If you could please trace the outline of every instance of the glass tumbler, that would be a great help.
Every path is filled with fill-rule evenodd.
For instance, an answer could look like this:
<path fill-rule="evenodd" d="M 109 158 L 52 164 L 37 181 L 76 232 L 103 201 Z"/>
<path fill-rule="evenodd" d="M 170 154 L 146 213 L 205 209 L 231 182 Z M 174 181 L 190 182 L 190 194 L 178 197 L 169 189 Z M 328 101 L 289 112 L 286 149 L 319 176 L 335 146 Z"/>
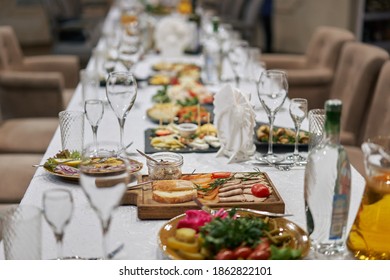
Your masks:
<path fill-rule="evenodd" d="M 10 260 L 37 260 L 41 259 L 41 249 L 42 239 L 41 241 L 42 234 L 41 230 L 42 216 L 42 212 L 40 208 L 28 205 L 19 205 L 8 210 L 2 218 L 1 221 L 3 229 L 3 239 L 5 259 Z"/>
<path fill-rule="evenodd" d="M 62 148 L 63 150 L 67 149 L 71 152 L 76 151 L 82 152 L 84 139 L 84 112 L 80 111 L 61 111 L 59 114 L 60 129 L 61 135 Z"/>
<path fill-rule="evenodd" d="M 318 145 L 322 141 L 324 128 L 325 118 L 325 110 L 323 109 L 311 109 L 308 114 L 309 128 L 309 144 L 308 148 L 309 152 L 311 150 Z"/>

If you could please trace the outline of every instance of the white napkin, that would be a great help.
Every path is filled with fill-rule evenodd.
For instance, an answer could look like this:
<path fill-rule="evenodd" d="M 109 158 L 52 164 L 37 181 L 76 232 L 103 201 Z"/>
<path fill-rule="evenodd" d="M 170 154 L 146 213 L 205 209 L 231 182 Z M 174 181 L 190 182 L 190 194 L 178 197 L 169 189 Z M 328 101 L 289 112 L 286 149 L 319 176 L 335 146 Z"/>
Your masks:
<path fill-rule="evenodd" d="M 254 128 L 255 124 L 255 113 L 247 95 L 243 93 L 238 89 L 234 88 L 230 85 L 226 85 L 215 95 L 214 102 L 214 123 L 218 131 L 218 136 L 221 142 L 221 148 L 217 153 L 217 157 L 225 155 L 229 157 L 229 163 L 244 161 L 249 159 L 256 152 L 256 147 L 253 141 Z"/>
<path fill-rule="evenodd" d="M 182 55 L 185 49 L 190 42 L 191 38 L 191 28 L 187 21 L 186 21 L 181 17 L 173 15 L 164 18 L 159 21 L 155 30 L 154 38 L 156 43 L 157 48 L 160 50 L 162 56 L 167 57 L 176 57 Z"/>

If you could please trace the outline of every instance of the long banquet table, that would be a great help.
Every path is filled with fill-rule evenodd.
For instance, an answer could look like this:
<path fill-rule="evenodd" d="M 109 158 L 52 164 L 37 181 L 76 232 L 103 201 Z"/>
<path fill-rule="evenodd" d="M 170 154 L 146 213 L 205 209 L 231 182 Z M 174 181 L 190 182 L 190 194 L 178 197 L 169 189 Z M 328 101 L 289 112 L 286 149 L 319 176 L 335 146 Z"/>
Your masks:
<path fill-rule="evenodd" d="M 38 168 L 20 204 L 42 206 L 42 195 L 45 190 L 56 188 L 64 188 L 70 190 L 74 198 L 74 210 L 71 222 L 66 229 L 64 240 L 64 256 L 98 257 L 102 255 L 102 235 L 99 221 L 95 213 L 90 206 L 80 186 L 76 183 L 60 179 L 47 173 L 43 168 Z M 209 154 L 199 153 L 183 154 L 184 159 L 183 172 L 192 172 L 195 168 L 197 172 L 228 171 L 238 172 L 243 171 L 252 171 L 256 166 L 268 174 L 285 202 L 285 212 L 295 214 L 289 219 L 305 229 L 305 221 L 303 191 L 304 168 L 294 168 L 289 171 L 279 171 L 272 167 L 258 165 L 248 162 L 228 164 L 228 160 L 225 156 L 217 158 L 214 153 Z M 120 206 L 114 213 L 109 234 L 109 243 L 111 250 L 123 243 L 125 247 L 117 257 L 121 259 L 161 259 L 166 257 L 159 249 L 158 236 L 159 230 L 166 221 L 162 220 L 141 220 L 137 218 L 137 206 Z M 140 84 L 135 104 L 129 115 L 125 124 L 125 136 L 126 142 L 134 141 L 132 149 L 144 150 L 144 129 L 157 126 L 147 118 L 146 110 L 152 106 L 151 98 L 159 87 Z M 119 140 L 119 127 L 118 122 L 111 109 L 106 105 L 104 116 L 98 131 L 98 140 Z M 349 217 L 348 228 L 350 228 L 358 208 L 364 186 L 364 178 L 353 168 L 352 177 L 352 186 L 351 209 Z M 42 233 L 42 259 L 53 259 L 56 255 L 56 246 L 53 233 L 47 223 L 43 220 Z M 261 107 L 252 85 L 243 85 L 243 90 L 250 91 L 255 109 L 257 121 L 268 122 L 265 113 Z M 61 148 L 60 132 L 58 128 L 42 159 L 42 163 L 48 158 L 56 154 Z M 288 99 L 283 108 L 276 117 L 275 125 L 294 127 L 288 112 Z M 136 73 L 146 74 L 152 63 L 163 60 L 153 53 L 137 65 Z M 83 110 L 82 102 L 81 85 L 79 85 L 67 110 Z M 92 130 L 86 120 L 85 125 L 85 143 L 92 142 Z M 140 174 L 147 174 L 145 159 L 135 153 L 131 157 L 145 164 Z M 202 63 L 201 57 L 185 57 L 186 60 Z M 106 90 L 102 86 L 98 93 L 104 96 Z M 109 17 L 115 16 L 118 11 L 111 10 Z M 0 251 L 0 258 L 4 258 L 2 245 Z M 305 121 L 302 128 L 307 129 L 307 121 Z M 90 61 L 89 68 L 93 67 L 93 61 Z"/>

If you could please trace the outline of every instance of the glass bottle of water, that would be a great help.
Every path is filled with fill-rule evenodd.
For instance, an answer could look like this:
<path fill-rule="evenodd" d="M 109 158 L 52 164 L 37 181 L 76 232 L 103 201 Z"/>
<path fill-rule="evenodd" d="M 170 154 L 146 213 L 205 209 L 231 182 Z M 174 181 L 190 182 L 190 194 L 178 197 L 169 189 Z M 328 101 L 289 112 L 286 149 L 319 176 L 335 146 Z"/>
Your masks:
<path fill-rule="evenodd" d="M 307 229 L 311 239 L 313 249 L 317 258 L 342 258 L 345 252 L 345 242 L 347 235 L 346 231 L 350 200 L 351 178 L 350 164 L 345 150 L 339 141 L 342 104 L 341 100 L 328 100 L 325 104 L 326 118 L 324 127 L 325 131 L 324 139 L 321 144 L 310 151 L 305 172 L 304 188 L 305 192 L 305 206 L 307 225 Z"/>

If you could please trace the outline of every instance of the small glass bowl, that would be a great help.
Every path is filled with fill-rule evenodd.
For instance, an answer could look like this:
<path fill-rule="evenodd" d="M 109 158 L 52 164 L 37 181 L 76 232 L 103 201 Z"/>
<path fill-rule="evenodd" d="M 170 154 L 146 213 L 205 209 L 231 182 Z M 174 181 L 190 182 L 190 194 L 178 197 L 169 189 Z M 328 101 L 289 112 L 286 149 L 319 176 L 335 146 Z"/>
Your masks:
<path fill-rule="evenodd" d="M 197 129 L 198 129 L 198 125 L 191 123 L 182 123 L 178 125 L 177 124 L 178 131 L 179 129 L 179 134 L 183 137 L 187 138 L 191 136 L 196 133 Z"/>
<path fill-rule="evenodd" d="M 146 162 L 148 168 L 149 178 L 151 180 L 169 180 L 180 179 L 182 175 L 181 169 L 183 164 L 183 159 L 182 155 L 170 152 L 161 152 L 153 154 L 149 156 L 156 160 L 159 162 L 155 162 L 151 160 L 147 159 Z"/>

